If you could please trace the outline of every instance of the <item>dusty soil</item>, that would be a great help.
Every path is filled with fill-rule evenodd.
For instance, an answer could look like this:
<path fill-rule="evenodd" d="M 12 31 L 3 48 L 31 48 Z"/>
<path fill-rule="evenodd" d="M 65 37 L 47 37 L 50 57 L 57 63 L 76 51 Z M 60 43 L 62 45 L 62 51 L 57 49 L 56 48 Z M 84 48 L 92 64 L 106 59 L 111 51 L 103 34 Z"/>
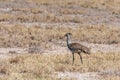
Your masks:
<path fill-rule="evenodd" d="M 99 73 L 95 73 L 91 72 L 86 73 L 72 72 L 59 72 L 54 74 L 57 74 L 59 78 L 64 79 L 64 78 L 71 79 L 71 78 L 77 80 L 100 80 L 100 78 L 98 74 Z"/>

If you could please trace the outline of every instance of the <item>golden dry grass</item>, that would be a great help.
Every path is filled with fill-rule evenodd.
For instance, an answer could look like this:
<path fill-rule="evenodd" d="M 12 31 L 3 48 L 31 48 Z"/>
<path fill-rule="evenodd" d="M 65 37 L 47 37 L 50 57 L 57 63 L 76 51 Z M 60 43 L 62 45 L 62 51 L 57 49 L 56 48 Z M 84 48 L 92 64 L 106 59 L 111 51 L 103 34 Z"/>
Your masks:
<path fill-rule="evenodd" d="M 8 20 L 12 18 L 12 15 L 8 14 L 0 14 L 0 21 L 4 21 Z"/>
<path fill-rule="evenodd" d="M 19 25 L 14 25 L 16 26 L 11 25 L 10 27 L 10 25 L 6 26 L 4 25 L 0 25 L 0 46 L 5 47 L 25 47 L 31 43 L 32 42 L 38 45 L 42 44 L 42 42 L 46 42 L 50 41 L 54 39 L 55 40 L 61 40 L 61 36 L 62 37 L 66 34 L 64 33 L 71 32 L 73 34 L 72 39 L 79 41 L 83 41 L 95 43 L 101 43 L 114 44 L 118 44 L 120 43 L 120 39 L 119 35 L 120 37 L 119 27 L 112 27 L 112 28 L 105 25 L 101 25 L 87 26 L 81 26 L 77 29 L 74 32 L 74 29 L 65 27 L 59 27 L 55 26 L 51 27 L 44 27 L 46 28 L 39 26 L 27 27 Z M 65 40 L 66 39 L 62 40 L 65 41 Z"/>
<path fill-rule="evenodd" d="M 42 14 L 38 14 L 44 12 L 39 10 L 40 9 L 34 8 L 36 9 L 32 9 L 28 10 L 30 9 L 26 9 L 22 8 L 24 9 L 19 8 L 16 10 L 14 8 L 14 11 L 17 11 L 17 10 L 22 12 L 26 12 L 27 13 L 28 12 L 33 13 L 35 14 L 23 14 L 25 13 L 14 15 L 15 14 L 5 13 L 1 13 L 0 16 L 0 21 L 7 21 L 14 22 L 12 21 L 23 22 L 70 22 L 81 23 L 85 21 L 86 19 L 87 21 L 86 17 L 85 19 L 82 18 L 78 18 L 79 16 L 72 17 L 65 15 L 60 16 L 55 14 L 56 13 L 52 13 L 48 12 L 48 13 L 44 15 Z M 64 14 L 82 14 L 86 12 L 84 10 L 78 11 L 80 10 L 71 10 L 70 12 L 70 9 L 64 9 L 66 10 L 62 9 L 60 12 L 61 15 L 61 13 Z"/>
<path fill-rule="evenodd" d="M 100 1 L 94 0 L 91 1 L 87 0 L 59 0 L 61 1 L 55 0 L 24 0 L 31 3 L 41 4 L 39 5 L 46 4 L 53 4 L 51 5 L 46 5 L 46 8 L 41 8 L 35 7 L 31 8 L 27 7 L 24 8 L 20 7 L 13 7 L 12 9 L 13 11 L 17 11 L 21 13 L 20 14 L 16 14 L 6 13 L 0 14 L 0 21 L 15 21 L 17 20 L 21 22 L 37 22 L 35 21 L 40 22 L 78 22 L 76 23 L 82 22 L 80 23 L 87 21 L 87 18 L 81 19 L 77 17 L 79 16 L 77 16 L 74 18 L 73 18 L 66 16 L 61 15 L 64 14 L 82 14 L 86 13 L 86 10 L 82 9 L 84 10 L 79 9 L 75 10 L 71 8 L 67 8 L 71 5 L 75 5 L 88 8 L 92 9 L 93 8 L 103 9 L 103 10 L 105 9 L 112 12 L 113 14 L 117 14 L 120 13 L 120 4 L 119 6 L 120 1 L 118 0 L 113 0 L 115 1 L 109 0 L 98 0 Z M 59 12 L 61 16 L 60 16 L 57 14 L 53 12 L 52 14 L 49 10 L 49 6 L 51 8 L 52 5 L 57 5 L 58 8 L 57 12 Z M 7 1 L 15 1 L 13 0 L 4 0 Z M 2 0 L 0 0 L 0 1 L 4 1 Z M 26 4 L 27 5 L 30 3 Z M 58 5 L 56 4 L 60 4 Z M 30 14 L 31 13 L 33 14 Z M 43 15 L 44 14 L 46 15 Z"/>
<path fill-rule="evenodd" d="M 38 4 L 54 4 L 65 5 L 74 4 L 78 4 L 84 7 L 93 8 L 105 9 L 109 9 L 115 12 L 119 12 L 120 8 L 120 4 L 119 6 L 120 1 L 118 0 L 113 0 L 115 1 L 111 0 L 58 0 L 60 1 L 56 0 L 33 0 L 35 1 L 31 0 L 25 0 L 29 2 L 34 2 Z"/>
<path fill-rule="evenodd" d="M 82 65 L 79 58 L 77 54 L 75 56 L 76 58 L 75 63 L 76 64 L 72 65 L 72 55 L 70 54 L 61 54 L 49 55 L 33 54 L 29 54 L 15 55 L 12 57 L 8 59 L 4 60 L 0 60 L 0 73 L 5 77 L 0 76 L 2 80 L 5 80 L 6 78 L 10 80 L 16 79 L 19 80 L 25 80 L 23 79 L 30 80 L 45 80 L 43 79 L 52 80 L 52 79 L 54 80 L 58 79 L 56 75 L 56 77 L 51 76 L 56 72 L 66 72 L 64 71 L 71 72 L 99 72 L 101 77 L 104 80 L 116 80 L 120 79 L 120 74 L 116 75 L 113 74 L 111 78 L 109 74 L 103 75 L 101 74 L 105 74 L 101 72 L 103 71 L 107 71 L 116 72 L 114 71 L 118 72 L 120 71 L 119 62 L 120 62 L 119 57 L 120 59 L 120 54 L 118 53 L 105 53 L 107 54 L 99 53 L 94 53 L 96 54 L 86 55 L 82 54 L 84 63 Z M 104 77 L 106 78 L 103 78 Z"/>
<path fill-rule="evenodd" d="M 53 77 L 54 72 L 66 72 L 64 71 L 71 72 L 99 72 L 102 79 L 103 80 L 120 80 L 120 74 L 113 73 L 115 72 L 119 72 L 120 70 L 119 64 L 120 62 L 120 54 L 118 53 L 95 53 L 97 54 L 92 54 L 89 56 L 83 54 L 83 58 L 84 64 L 80 64 L 79 56 L 76 55 L 75 65 L 72 65 L 72 59 L 70 54 L 62 54 L 48 55 L 34 54 L 14 55 L 12 58 L 0 60 L 0 79 L 3 80 L 56 80 L 62 80 L 57 77 Z M 41 46 L 46 49 L 47 49 L 45 44 L 43 47 L 42 43 L 52 41 L 52 39 L 59 40 L 63 37 L 65 33 L 70 32 L 73 34 L 73 39 L 79 41 L 83 41 L 95 43 L 117 44 L 120 44 L 120 28 L 118 27 L 110 27 L 106 25 L 87 25 L 85 26 L 81 25 L 76 29 L 65 27 L 60 27 L 56 26 L 48 27 L 36 26 L 28 27 L 21 25 L 8 25 L 6 26 L 2 24 L 0 24 L 0 47 L 29 47 L 27 46 L 31 43 L 35 43 L 37 45 Z M 73 15 L 80 14 L 85 14 L 87 10 L 82 10 L 76 9 L 78 10 L 74 10 L 71 8 L 67 8 L 73 5 L 82 6 L 80 7 L 91 9 L 104 9 L 112 11 L 114 15 L 114 13 L 120 13 L 120 4 L 119 6 L 120 1 L 118 0 L 25 0 L 28 2 L 32 3 L 36 3 L 37 6 L 42 5 L 46 5 L 46 9 L 38 8 L 31 8 L 13 7 L 12 12 L 16 12 L 20 13 L 20 14 L 2 13 L 0 15 L 0 21 L 6 21 L 15 22 L 13 21 L 22 22 L 41 22 L 54 23 L 59 22 L 57 23 L 64 22 L 83 23 L 88 21 L 87 18 L 79 18 L 78 16 L 72 17 L 68 16 L 70 13 L 70 15 L 75 14 Z M 58 11 L 59 15 L 53 12 L 53 13 L 48 10 L 53 5 L 58 5 L 59 9 Z M 13 0 L 0 0 L 0 2 L 7 1 L 15 1 Z M 65 78 L 64 80 L 69 80 Z"/>

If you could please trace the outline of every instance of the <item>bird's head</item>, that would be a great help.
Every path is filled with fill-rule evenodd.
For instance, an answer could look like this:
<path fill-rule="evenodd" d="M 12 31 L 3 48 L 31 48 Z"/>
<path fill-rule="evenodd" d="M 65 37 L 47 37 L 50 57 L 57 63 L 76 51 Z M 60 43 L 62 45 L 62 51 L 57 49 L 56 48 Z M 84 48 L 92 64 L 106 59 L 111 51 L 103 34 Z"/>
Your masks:
<path fill-rule="evenodd" d="M 65 36 L 73 35 L 71 33 L 66 33 Z"/>
<path fill-rule="evenodd" d="M 65 39 L 63 38 L 70 36 L 68 35 L 73 35 L 71 33 L 67 33 L 62 37 L 59 38 L 61 39 Z"/>

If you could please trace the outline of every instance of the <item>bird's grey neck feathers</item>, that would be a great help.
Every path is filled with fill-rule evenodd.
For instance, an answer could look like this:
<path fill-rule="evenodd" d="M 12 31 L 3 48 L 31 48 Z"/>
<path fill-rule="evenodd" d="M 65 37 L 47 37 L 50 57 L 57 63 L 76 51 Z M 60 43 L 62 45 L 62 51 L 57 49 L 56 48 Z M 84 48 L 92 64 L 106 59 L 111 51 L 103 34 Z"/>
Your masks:
<path fill-rule="evenodd" d="M 71 35 L 67 35 L 67 45 L 69 45 L 71 43 L 70 36 Z"/>

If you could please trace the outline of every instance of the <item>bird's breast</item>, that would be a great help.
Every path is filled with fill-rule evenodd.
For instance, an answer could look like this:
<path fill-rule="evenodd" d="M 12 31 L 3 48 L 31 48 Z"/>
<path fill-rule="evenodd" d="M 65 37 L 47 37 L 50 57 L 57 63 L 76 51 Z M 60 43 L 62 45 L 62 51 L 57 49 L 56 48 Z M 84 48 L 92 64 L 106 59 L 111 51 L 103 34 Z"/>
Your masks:
<path fill-rule="evenodd" d="M 81 50 L 74 48 L 68 47 L 68 49 L 72 52 L 76 53 L 81 52 Z"/>

